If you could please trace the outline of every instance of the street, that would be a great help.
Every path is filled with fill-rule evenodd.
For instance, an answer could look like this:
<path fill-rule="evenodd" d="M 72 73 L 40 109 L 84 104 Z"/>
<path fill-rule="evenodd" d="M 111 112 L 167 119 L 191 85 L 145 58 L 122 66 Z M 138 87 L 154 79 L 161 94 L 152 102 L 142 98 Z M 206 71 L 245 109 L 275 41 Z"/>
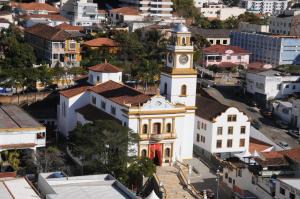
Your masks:
<path fill-rule="evenodd" d="M 216 88 L 212 88 L 212 87 L 203 89 L 209 94 L 209 95 L 219 101 L 219 102 L 229 106 L 233 106 L 237 108 L 249 116 L 250 120 L 254 119 L 261 122 L 262 126 L 259 130 L 262 133 L 267 137 L 273 141 L 274 143 L 278 143 L 279 141 L 283 141 L 288 143 L 291 148 L 293 148 L 299 146 L 299 144 L 297 140 L 286 133 L 285 130 L 279 128 L 275 125 L 273 120 L 264 118 L 260 113 L 261 112 L 254 112 L 249 110 L 249 106 L 244 103 L 240 101 L 238 96 L 236 96 L 236 92 L 238 88 L 237 86 L 217 86 Z"/>

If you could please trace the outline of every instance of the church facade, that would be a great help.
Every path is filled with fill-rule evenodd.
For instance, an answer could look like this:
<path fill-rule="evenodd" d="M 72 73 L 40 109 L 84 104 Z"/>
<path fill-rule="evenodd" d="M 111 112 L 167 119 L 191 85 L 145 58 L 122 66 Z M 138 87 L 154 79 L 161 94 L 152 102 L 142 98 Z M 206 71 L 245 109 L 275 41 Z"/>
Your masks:
<path fill-rule="evenodd" d="M 176 160 L 180 161 L 192 158 L 193 152 L 193 141 L 194 131 L 197 71 L 193 68 L 193 46 L 191 42 L 191 35 L 187 28 L 181 24 L 177 24 L 173 30 L 172 35 L 172 42 L 168 47 L 167 62 L 161 73 L 159 92 L 153 96 L 149 96 L 122 83 L 122 71 L 118 68 L 106 62 L 89 68 L 88 85 L 67 90 L 60 92 L 60 103 L 58 107 L 58 112 L 59 130 L 65 137 L 69 137 L 69 132 L 73 130 L 77 124 L 83 124 L 95 121 L 101 119 L 110 119 L 115 120 L 121 124 L 127 126 L 135 132 L 139 134 L 140 139 L 135 149 L 136 155 L 149 157 L 151 159 L 158 158 L 161 165 L 167 165 L 171 164 Z"/>

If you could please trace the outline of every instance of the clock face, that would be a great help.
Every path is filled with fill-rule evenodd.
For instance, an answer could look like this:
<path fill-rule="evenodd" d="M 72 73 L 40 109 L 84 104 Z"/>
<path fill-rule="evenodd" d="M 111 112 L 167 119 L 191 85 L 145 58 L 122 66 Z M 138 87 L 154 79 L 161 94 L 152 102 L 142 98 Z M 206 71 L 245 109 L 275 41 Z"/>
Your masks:
<path fill-rule="evenodd" d="M 168 60 L 171 64 L 173 61 L 173 57 L 172 53 L 169 53 L 168 56 Z"/>
<path fill-rule="evenodd" d="M 179 59 L 180 64 L 186 64 L 187 63 L 189 58 L 188 57 L 188 56 L 184 54 L 180 56 Z"/>

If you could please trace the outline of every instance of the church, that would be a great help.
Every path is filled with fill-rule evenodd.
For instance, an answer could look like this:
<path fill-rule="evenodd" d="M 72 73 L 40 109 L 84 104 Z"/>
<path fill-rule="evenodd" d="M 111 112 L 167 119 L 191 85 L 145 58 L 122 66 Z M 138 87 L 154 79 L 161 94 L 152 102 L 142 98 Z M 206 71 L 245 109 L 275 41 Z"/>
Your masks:
<path fill-rule="evenodd" d="M 156 95 L 150 96 L 139 91 L 122 83 L 122 70 L 106 62 L 104 63 L 89 67 L 88 80 L 88 85 L 78 87 L 65 90 L 60 92 L 60 102 L 58 106 L 58 122 L 59 130 L 64 137 L 69 137 L 69 132 L 73 130 L 77 124 L 84 124 L 99 120 L 111 119 L 117 121 L 121 124 L 128 127 L 139 134 L 139 142 L 135 148 L 136 154 L 134 155 L 148 157 L 151 159 L 158 158 L 161 165 L 169 165 L 173 163 L 177 160 L 182 161 L 186 159 L 191 159 L 193 155 L 193 144 L 195 113 L 197 72 L 193 67 L 193 46 L 191 40 L 191 34 L 186 26 L 182 24 L 177 24 L 172 31 L 172 40 L 171 44 L 167 46 L 168 53 L 166 59 L 166 64 L 161 71 L 160 80 L 160 88 Z"/>

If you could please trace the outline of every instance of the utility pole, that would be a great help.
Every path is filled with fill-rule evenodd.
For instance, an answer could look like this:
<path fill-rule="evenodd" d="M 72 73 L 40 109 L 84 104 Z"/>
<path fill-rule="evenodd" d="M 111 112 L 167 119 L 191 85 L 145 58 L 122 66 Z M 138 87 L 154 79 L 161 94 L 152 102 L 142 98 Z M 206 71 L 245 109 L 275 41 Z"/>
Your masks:
<path fill-rule="evenodd" d="M 220 172 L 218 168 L 216 173 L 217 177 L 216 179 L 217 183 L 217 194 L 216 192 L 217 196 L 217 199 L 219 199 L 219 184 Z"/>

